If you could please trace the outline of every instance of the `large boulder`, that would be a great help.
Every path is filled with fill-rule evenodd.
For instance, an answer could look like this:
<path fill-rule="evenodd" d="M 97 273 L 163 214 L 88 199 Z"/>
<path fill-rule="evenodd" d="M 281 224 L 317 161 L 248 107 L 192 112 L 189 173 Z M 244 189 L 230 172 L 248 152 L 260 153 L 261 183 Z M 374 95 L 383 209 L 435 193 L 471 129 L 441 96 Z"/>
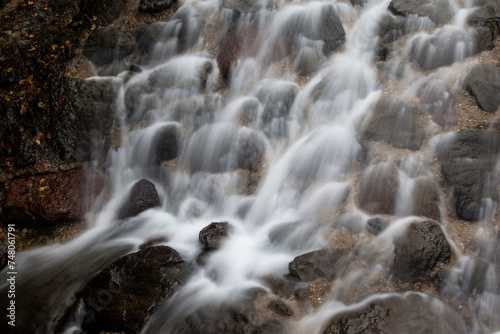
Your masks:
<path fill-rule="evenodd" d="M 1 220 L 6 222 L 48 224 L 77 221 L 83 219 L 91 204 L 91 200 L 102 188 L 104 177 L 95 171 L 75 170 L 64 171 L 64 172 L 33 176 L 28 176 L 8 181 L 3 195 L 2 212 Z"/>
<path fill-rule="evenodd" d="M 295 257 L 293 261 L 289 263 L 289 274 L 290 276 L 298 279 L 303 282 L 308 282 L 316 280 L 316 279 L 325 278 L 330 281 L 335 279 L 340 275 L 341 275 L 348 262 L 347 256 L 348 254 L 344 249 L 321 249 L 320 250 L 314 251 Z"/>
<path fill-rule="evenodd" d="M 310 46 L 302 47 L 298 53 L 295 67 L 295 71 L 298 75 L 303 76 L 307 76 L 312 74 L 318 71 L 322 65 L 326 61 L 326 57 L 316 47 Z"/>
<path fill-rule="evenodd" d="M 389 5 L 389 10 L 393 13 L 397 15 L 407 16 L 413 14 L 423 17 L 427 17 L 438 25 L 443 25 L 449 22 L 454 17 L 454 11 L 449 1 L 447 0 L 426 0 L 420 1 L 396 0 L 392 0 Z"/>
<path fill-rule="evenodd" d="M 464 334 L 468 332 L 462 316 L 452 308 L 435 298 L 421 293 L 408 292 L 404 294 L 392 294 L 370 298 L 367 302 L 355 307 L 351 307 L 347 310 L 335 313 L 322 333 L 327 334 L 351 334 L 374 333 L 417 333 L 440 334 Z"/>
<path fill-rule="evenodd" d="M 410 52 L 412 61 L 419 65 L 424 70 L 431 70 L 443 66 L 447 66 L 483 51 L 493 49 L 493 37 L 490 31 L 485 28 L 469 28 L 465 29 L 452 26 L 446 26 L 433 35 L 422 34 L 416 37 L 412 40 Z"/>
<path fill-rule="evenodd" d="M 500 70 L 496 68 L 487 65 L 479 64 L 472 68 L 472 69 L 464 79 L 464 87 L 469 93 L 475 97 L 478 106 L 485 111 L 491 113 L 495 113 L 500 105 Z"/>
<path fill-rule="evenodd" d="M 395 42 L 403 36 L 406 32 L 406 26 L 405 19 L 399 16 L 387 15 L 383 15 L 378 23 L 377 31 L 378 39 L 375 52 L 379 60 L 383 61 L 387 59 L 388 55 L 392 52 L 393 48 Z"/>
<path fill-rule="evenodd" d="M 416 221 L 410 223 L 402 234 L 394 238 L 394 260 L 392 268 L 395 276 L 403 281 L 412 282 L 416 282 L 420 280 L 423 274 L 430 271 L 438 264 L 448 262 L 451 257 L 451 249 L 446 237 L 438 223 L 433 221 Z"/>
<path fill-rule="evenodd" d="M 188 278 L 189 270 L 180 255 L 173 249 L 167 246 L 154 246 L 122 257 L 115 261 L 90 280 L 84 289 L 83 298 L 86 308 L 85 316 L 82 327 L 86 332 L 98 333 L 102 331 L 134 333 L 138 333 L 150 316 L 159 305 L 176 291 Z"/>
<path fill-rule="evenodd" d="M 387 162 L 371 166 L 365 169 L 361 175 L 359 181 L 360 186 L 358 200 L 359 204 L 362 209 L 375 214 L 394 214 L 395 212 L 397 190 L 399 186 L 399 173 L 398 169 L 394 163 Z"/>
<path fill-rule="evenodd" d="M 397 148 L 403 148 L 413 150 L 418 150 L 421 146 L 425 138 L 425 133 L 423 127 L 421 126 L 417 117 L 422 112 L 412 105 L 395 96 L 388 96 L 379 100 L 375 106 L 368 124 L 362 133 L 363 137 L 368 140 L 380 141 L 388 143 Z"/>
<path fill-rule="evenodd" d="M 131 54 L 134 49 L 134 44 L 131 38 L 126 34 L 120 30 L 110 27 L 103 27 L 92 32 L 85 44 L 82 51 L 84 56 L 97 66 L 101 66 L 115 62 L 121 61 Z"/>
<path fill-rule="evenodd" d="M 129 195 L 127 199 L 119 211 L 118 215 L 118 219 L 123 219 L 134 216 L 148 209 L 156 207 L 160 205 L 159 196 L 157 191 L 154 185 L 151 181 L 145 179 L 141 179 L 134 184 L 131 189 Z"/>
<path fill-rule="evenodd" d="M 434 178 L 421 176 L 414 180 L 414 184 L 412 194 L 413 204 L 412 215 L 427 217 L 437 221 L 441 221 L 441 209 L 440 211 L 441 197 L 440 190 L 437 182 Z"/>
<path fill-rule="evenodd" d="M 498 188 L 488 180 L 494 180 L 494 171 L 500 151 L 500 138 L 498 134 L 492 131 L 480 130 L 467 130 L 459 132 L 449 141 L 445 141 L 437 146 L 437 155 L 441 165 L 441 169 L 446 185 L 452 190 L 453 200 L 458 218 L 470 221 L 478 221 L 481 217 L 481 212 L 484 208 L 483 198 L 489 198 L 496 202 L 499 199 Z"/>

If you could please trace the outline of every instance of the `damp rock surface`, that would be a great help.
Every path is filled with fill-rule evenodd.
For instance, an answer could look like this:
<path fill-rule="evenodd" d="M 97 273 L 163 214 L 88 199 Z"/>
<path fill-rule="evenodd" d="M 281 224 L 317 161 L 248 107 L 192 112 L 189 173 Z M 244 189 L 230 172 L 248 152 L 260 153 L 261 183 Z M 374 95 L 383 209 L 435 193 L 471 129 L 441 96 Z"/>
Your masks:
<path fill-rule="evenodd" d="M 395 214 L 396 196 L 397 189 L 399 186 L 399 182 L 398 169 L 394 163 L 389 163 L 387 162 L 374 165 L 364 170 L 360 177 L 360 189 L 358 199 L 360 207 L 368 212 L 377 214 Z"/>
<path fill-rule="evenodd" d="M 464 79 L 464 87 L 476 100 L 478 106 L 486 112 L 493 113 L 497 110 L 500 105 L 500 70 L 496 68 L 486 65 L 479 64 L 472 68 L 472 69 Z"/>
<path fill-rule="evenodd" d="M 429 0 L 414 2 L 416 1 L 398 0 L 392 0 L 389 5 L 389 10 L 393 13 L 397 15 L 407 16 L 413 14 L 423 17 L 428 17 L 435 23 L 439 25 L 443 25 L 449 22 L 455 14 L 448 0 Z"/>
<path fill-rule="evenodd" d="M 313 251 L 296 257 L 293 261 L 289 263 L 289 272 L 290 276 L 298 279 L 303 282 L 309 282 L 321 278 L 325 278 L 329 280 L 334 280 L 343 270 L 347 260 L 346 258 L 347 252 L 341 249 L 320 249 L 322 250 Z"/>
<path fill-rule="evenodd" d="M 230 224 L 226 222 L 214 222 L 202 229 L 199 234 L 199 241 L 204 245 L 205 249 L 219 249 L 222 243 L 228 236 L 230 232 L 231 228 Z"/>
<path fill-rule="evenodd" d="M 424 221 L 420 222 L 416 221 L 409 224 L 404 233 L 394 239 L 394 258 L 393 269 L 395 276 L 404 281 L 412 282 L 416 282 L 421 279 L 423 274 L 431 270 L 438 264 L 448 262 L 451 257 L 451 248 L 439 224 L 433 221 Z"/>
<path fill-rule="evenodd" d="M 119 211 L 118 219 L 123 219 L 127 218 L 132 217 L 148 209 L 156 207 L 160 204 L 159 200 L 159 196 L 154 184 L 150 181 L 145 179 L 141 179 L 134 184 L 131 189 L 130 194 L 128 198 Z"/>

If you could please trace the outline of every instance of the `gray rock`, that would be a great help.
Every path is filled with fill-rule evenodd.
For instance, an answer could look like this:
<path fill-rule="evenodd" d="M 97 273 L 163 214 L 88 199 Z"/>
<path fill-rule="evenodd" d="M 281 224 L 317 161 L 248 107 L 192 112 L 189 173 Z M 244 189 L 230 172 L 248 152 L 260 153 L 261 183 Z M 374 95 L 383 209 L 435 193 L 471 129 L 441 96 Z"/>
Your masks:
<path fill-rule="evenodd" d="M 449 262 L 451 255 L 451 248 L 439 224 L 433 221 L 424 221 L 420 222 L 416 221 L 409 224 L 405 232 L 394 239 L 394 256 L 393 271 L 396 277 L 403 281 L 412 282 L 416 282 L 420 280 L 423 274 L 432 270 L 437 264 Z"/>
<path fill-rule="evenodd" d="M 360 208 L 374 214 L 395 214 L 396 195 L 397 189 L 399 186 L 399 171 L 394 163 L 381 163 L 369 167 L 364 170 L 360 177 L 359 183 L 360 187 L 358 199 Z"/>
<path fill-rule="evenodd" d="M 407 16 L 411 14 L 415 14 L 422 17 L 428 17 L 435 23 L 439 25 L 443 25 L 449 22 L 454 17 L 454 11 L 448 0 L 427 0 L 419 1 L 397 0 L 392 0 L 389 6 L 389 10 L 393 13 L 397 15 Z"/>
<path fill-rule="evenodd" d="M 123 219 L 134 216 L 148 209 L 156 207 L 160 205 L 159 196 L 157 191 L 154 185 L 151 181 L 145 179 L 141 179 L 135 183 L 130 191 L 130 195 L 119 211 L 118 215 L 118 219 Z"/>
<path fill-rule="evenodd" d="M 310 47 L 306 46 L 306 47 L 301 48 L 297 56 L 297 59 L 295 67 L 295 71 L 298 75 L 303 76 L 311 75 L 319 70 L 326 59 L 322 53 L 318 51 L 316 47 Z"/>
<path fill-rule="evenodd" d="M 84 56 L 97 66 L 101 66 L 115 62 L 121 61 L 131 54 L 134 49 L 134 45 L 132 39 L 125 33 L 117 29 L 110 27 L 104 27 L 93 31 L 87 40 L 82 51 Z"/>
<path fill-rule="evenodd" d="M 227 237 L 230 233 L 231 227 L 228 222 L 214 222 L 202 229 L 199 234 L 199 241 L 204 245 L 205 249 L 219 249 L 222 243 Z"/>
<path fill-rule="evenodd" d="M 437 221 L 441 221 L 441 209 L 440 211 L 441 195 L 437 181 L 432 177 L 426 177 L 422 176 L 415 179 L 415 181 L 412 195 L 413 201 L 413 206 L 412 215 L 428 217 Z"/>
<path fill-rule="evenodd" d="M 321 278 L 325 278 L 331 281 L 338 277 L 343 271 L 348 262 L 347 255 L 348 254 L 345 250 L 339 249 L 322 249 L 310 252 L 296 257 L 293 261 L 289 263 L 289 268 L 290 276 L 298 279 L 303 282 L 309 282 Z"/>
<path fill-rule="evenodd" d="M 417 115 L 422 112 L 410 104 L 395 96 L 388 96 L 379 100 L 375 106 L 369 122 L 366 128 L 362 132 L 362 138 L 369 140 L 380 141 L 388 143 L 397 148 L 404 148 L 412 150 L 419 150 L 425 138 L 425 133 L 423 128 L 417 120 Z"/>
<path fill-rule="evenodd" d="M 379 62 L 376 65 L 378 70 L 385 76 L 390 79 L 399 79 L 404 78 L 410 73 L 411 69 L 409 62 L 405 59 L 401 57 L 394 57 L 385 61 Z"/>
<path fill-rule="evenodd" d="M 86 306 L 86 317 L 83 322 L 83 328 L 87 333 L 105 331 L 135 333 L 139 332 L 150 316 L 159 305 L 170 296 L 188 279 L 189 271 L 180 255 L 172 248 L 165 246 L 154 246 L 120 258 L 104 269 L 87 284 L 83 293 L 83 300 Z"/>
<path fill-rule="evenodd" d="M 491 113 L 495 113 L 500 105 L 500 70 L 496 68 L 486 65 L 478 64 L 471 70 L 464 80 L 464 87 L 470 94 L 474 96 L 479 107 L 485 111 Z"/>
<path fill-rule="evenodd" d="M 87 0 L 82 0 L 80 4 L 80 12 L 77 17 L 74 21 L 78 21 L 79 17 L 86 18 L 91 18 L 95 15 L 97 19 L 95 22 L 96 25 L 101 26 L 105 26 L 109 25 L 113 22 L 118 18 L 125 7 L 127 0 L 103 0 L 99 1 Z"/>
<path fill-rule="evenodd" d="M 158 132 L 154 141 L 154 145 L 156 146 L 154 157 L 155 163 L 160 163 L 174 159 L 179 155 L 181 149 L 182 133 L 182 129 L 180 124 L 176 123 L 163 126 Z"/>
<path fill-rule="evenodd" d="M 299 221 L 298 222 L 284 223 L 277 226 L 270 230 L 268 237 L 271 244 L 277 246 L 287 249 L 297 250 L 304 249 L 304 250 L 313 246 L 315 242 L 319 227 L 319 222 Z"/>
<path fill-rule="evenodd" d="M 390 224 L 390 220 L 380 217 L 376 217 L 368 220 L 366 224 L 366 230 L 369 232 L 374 235 L 378 235 L 384 231 Z"/>
<path fill-rule="evenodd" d="M 492 131 L 478 130 L 466 130 L 457 133 L 451 142 L 444 142 L 438 145 L 436 153 L 441 164 L 441 170 L 445 182 L 448 187 L 452 189 L 453 199 L 458 218 L 470 221 L 476 221 L 481 218 L 481 211 L 483 208 L 483 198 L 490 198 L 497 202 L 499 196 L 497 188 L 489 180 L 495 180 L 494 175 L 494 169 L 500 150 L 500 139 L 497 133 Z"/>
<path fill-rule="evenodd" d="M 365 216 L 359 212 L 353 211 L 344 213 L 338 217 L 332 227 L 336 229 L 345 229 L 349 231 L 354 234 L 358 234 L 362 232 L 362 231 L 365 226 Z"/>
<path fill-rule="evenodd" d="M 258 11 L 262 8 L 262 4 L 260 0 L 222 0 L 222 6 L 223 8 L 232 10 L 245 14 L 254 13 Z"/>
<path fill-rule="evenodd" d="M 404 294 L 391 294 L 373 298 L 357 307 L 350 308 L 346 311 L 338 313 L 331 319 L 322 333 L 327 334 L 397 333 L 457 334 L 466 334 L 467 330 L 462 316 L 453 309 L 436 298 L 418 292 L 408 292 Z"/>
<path fill-rule="evenodd" d="M 392 51 L 395 42 L 403 36 L 406 32 L 405 19 L 399 16 L 385 15 L 380 20 L 378 23 L 377 34 L 379 38 L 376 48 L 375 52 L 379 60 L 386 60 L 388 56 Z"/>

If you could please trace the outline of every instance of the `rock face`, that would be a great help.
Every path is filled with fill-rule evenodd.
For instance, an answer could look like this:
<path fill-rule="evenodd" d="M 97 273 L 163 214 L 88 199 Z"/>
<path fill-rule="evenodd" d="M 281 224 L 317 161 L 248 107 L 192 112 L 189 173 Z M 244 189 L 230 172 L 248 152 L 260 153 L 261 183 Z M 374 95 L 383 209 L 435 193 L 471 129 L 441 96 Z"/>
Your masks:
<path fill-rule="evenodd" d="M 435 23 L 439 25 L 443 25 L 449 22 L 454 17 L 454 12 L 448 0 L 427 0 L 415 2 L 416 1 L 400 0 L 392 0 L 389 6 L 389 10 L 393 13 L 397 15 L 407 16 L 411 14 L 415 14 L 422 17 L 428 17 Z"/>
<path fill-rule="evenodd" d="M 313 222 L 298 221 L 298 222 L 283 223 L 270 230 L 268 237 L 271 244 L 288 249 L 298 250 L 301 249 L 306 249 L 313 246 L 319 227 L 317 223 Z"/>
<path fill-rule="evenodd" d="M 102 187 L 104 178 L 96 172 L 91 171 L 87 172 L 83 170 L 72 170 L 68 171 L 40 176 L 30 176 L 23 178 L 11 180 L 6 183 L 6 190 L 4 194 L 2 219 L 6 222 L 33 223 L 49 223 L 68 222 L 81 220 L 89 208 L 90 200 Z M 87 182 L 90 178 L 94 183 Z"/>
<path fill-rule="evenodd" d="M 181 146 L 181 135 L 182 131 L 179 124 L 169 124 L 161 128 L 157 135 L 156 141 L 155 160 L 156 163 L 160 163 L 164 161 L 168 161 L 177 158 L 180 152 Z"/>
<path fill-rule="evenodd" d="M 404 18 L 398 17 L 400 16 L 384 15 L 379 23 L 377 34 L 379 37 L 376 48 L 376 54 L 378 57 L 378 59 L 384 61 L 393 49 L 394 42 L 401 38 L 406 32 L 405 22 Z"/>
<path fill-rule="evenodd" d="M 478 106 L 485 111 L 492 113 L 496 112 L 500 104 L 500 94 L 498 93 L 500 90 L 500 70 L 496 68 L 486 65 L 478 64 L 471 70 L 464 80 L 464 87 L 469 93 L 475 97 Z"/>
<path fill-rule="evenodd" d="M 381 163 L 367 168 L 360 176 L 360 187 L 358 200 L 361 208 L 371 213 L 378 214 L 395 214 L 396 196 L 397 189 L 399 186 L 399 171 L 395 164 L 391 163 Z"/>
<path fill-rule="evenodd" d="M 145 179 L 141 179 L 135 183 L 130 192 L 130 194 L 127 200 L 123 205 L 118 214 L 118 219 L 123 219 L 134 216 L 148 209 L 159 206 L 160 203 L 158 193 L 153 183 Z"/>
<path fill-rule="evenodd" d="M 100 66 L 123 60 L 125 58 L 132 53 L 134 46 L 132 39 L 125 33 L 117 29 L 110 27 L 104 27 L 96 30 L 90 35 L 85 44 L 82 52 L 86 58 L 96 65 Z"/>
<path fill-rule="evenodd" d="M 306 46 L 306 47 L 301 48 L 297 56 L 297 60 L 295 68 L 296 73 L 301 76 L 306 76 L 310 75 L 319 70 L 321 66 L 326 60 L 323 54 L 317 48 L 313 47 Z"/>
<path fill-rule="evenodd" d="M 313 251 L 296 257 L 293 261 L 289 263 L 289 268 L 290 276 L 298 279 L 303 282 L 309 282 L 321 278 L 325 278 L 329 280 L 333 280 L 340 274 L 345 267 L 347 262 L 347 251 L 340 249 L 320 249 L 322 250 Z"/>
<path fill-rule="evenodd" d="M 222 3 L 222 7 L 228 9 L 233 10 L 237 12 L 245 14 L 254 13 L 258 11 L 262 8 L 262 4 L 261 1 L 257 0 L 223 0 Z"/>
<path fill-rule="evenodd" d="M 409 292 L 404 294 L 392 294 L 388 296 L 380 297 L 371 300 L 367 303 L 354 309 L 335 315 L 324 330 L 322 334 L 350 334 L 373 333 L 398 333 L 463 334 L 468 333 L 462 317 L 454 310 L 440 301 L 430 296 L 421 293 Z"/>
<path fill-rule="evenodd" d="M 472 221 L 477 221 L 480 217 L 483 198 L 490 198 L 497 202 L 498 198 L 498 189 L 488 180 L 495 180 L 493 172 L 500 150 L 500 139 L 497 133 L 491 131 L 479 130 L 465 130 L 457 133 L 451 143 L 442 143 L 437 149 L 437 155 L 441 165 L 441 169 L 446 185 L 452 189 L 454 203 L 457 216 L 461 219 Z"/>
<path fill-rule="evenodd" d="M 425 272 L 432 270 L 438 263 L 445 263 L 449 261 L 451 257 L 451 249 L 439 224 L 433 221 L 424 221 L 420 222 L 414 222 L 410 223 L 405 232 L 394 239 L 394 258 L 393 269 L 395 276 L 404 281 L 413 282 L 417 282 Z"/>
<path fill-rule="evenodd" d="M 225 222 L 214 222 L 202 229 L 199 234 L 199 240 L 204 246 L 206 250 L 211 249 L 219 249 L 222 243 L 227 237 L 230 231 L 230 227 L 229 223 Z"/>
<path fill-rule="evenodd" d="M 366 226 L 366 230 L 370 232 L 370 233 L 374 235 L 378 235 L 384 231 L 390 224 L 390 221 L 386 219 L 379 217 L 375 217 L 377 218 L 372 218 L 367 221 Z"/>
<path fill-rule="evenodd" d="M 140 13 L 156 13 L 165 10 L 169 9 L 178 0 L 141 0 L 141 1 L 138 8 Z"/>
<path fill-rule="evenodd" d="M 432 178 L 422 176 L 415 179 L 415 181 L 412 195 L 413 201 L 413 208 L 412 215 L 418 216 L 422 216 L 430 218 L 437 221 L 441 221 L 441 216 L 440 207 L 441 197 L 439 187 L 436 181 Z"/>
<path fill-rule="evenodd" d="M 115 103 L 119 88 L 119 82 L 113 79 L 93 80 L 85 80 L 72 79 L 61 82 L 57 88 L 58 93 L 53 96 L 51 115 L 53 122 L 50 130 L 53 135 L 53 148 L 59 155 L 63 162 L 80 162 L 92 159 L 91 153 L 96 152 L 98 148 L 107 148 L 115 121 Z"/>
<path fill-rule="evenodd" d="M 159 304 L 175 292 L 177 288 L 187 280 L 190 270 L 183 264 L 183 260 L 175 250 L 166 246 L 155 246 L 120 258 L 104 269 L 91 280 L 86 286 L 83 293 L 83 300 L 86 306 L 86 316 L 83 322 L 83 328 L 87 333 L 104 331 L 138 333 L 148 318 Z"/>
<path fill-rule="evenodd" d="M 395 96 L 388 96 L 379 100 L 376 104 L 369 122 L 366 128 L 362 133 L 364 139 L 386 142 L 397 148 L 404 148 L 412 150 L 418 150 L 421 146 L 425 136 L 424 130 L 417 120 L 417 116 L 420 112 L 419 110 Z"/>

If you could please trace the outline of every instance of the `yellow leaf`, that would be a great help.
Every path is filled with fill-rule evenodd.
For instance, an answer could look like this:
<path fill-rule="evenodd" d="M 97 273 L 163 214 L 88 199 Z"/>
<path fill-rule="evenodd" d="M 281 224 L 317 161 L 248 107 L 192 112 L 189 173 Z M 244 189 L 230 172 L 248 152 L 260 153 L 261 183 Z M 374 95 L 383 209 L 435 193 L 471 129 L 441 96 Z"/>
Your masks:
<path fill-rule="evenodd" d="M 32 51 L 36 50 L 36 47 L 35 46 L 30 49 L 27 51 Z"/>
<path fill-rule="evenodd" d="M 29 38 L 33 38 L 34 36 L 35 35 L 31 34 L 30 33 Z"/>
<path fill-rule="evenodd" d="M 12 71 L 14 68 L 12 67 L 8 68 L 7 71 L 8 73 Z"/>
<path fill-rule="evenodd" d="M 68 78 L 72 77 L 70 76 L 72 75 L 68 72 L 69 73 L 65 73 L 65 76 Z"/>
<path fill-rule="evenodd" d="M 95 16 L 93 16 L 93 21 L 96 21 L 97 19 L 97 17 Z"/>
<path fill-rule="evenodd" d="M 57 49 L 57 45 L 55 44 L 54 43 L 51 47 L 53 51 L 54 50 Z"/>
<path fill-rule="evenodd" d="M 39 145 L 40 145 L 40 140 L 38 139 L 37 138 L 35 142 Z"/>
<path fill-rule="evenodd" d="M 40 186 L 39 191 L 43 192 L 44 191 L 49 187 L 47 186 L 43 187 L 41 187 Z"/>
<path fill-rule="evenodd" d="M 40 181 L 40 184 L 42 184 L 45 180 L 43 177 Z"/>
<path fill-rule="evenodd" d="M 26 80 L 27 82 L 31 84 L 33 80 L 33 75 L 30 75 Z"/>

